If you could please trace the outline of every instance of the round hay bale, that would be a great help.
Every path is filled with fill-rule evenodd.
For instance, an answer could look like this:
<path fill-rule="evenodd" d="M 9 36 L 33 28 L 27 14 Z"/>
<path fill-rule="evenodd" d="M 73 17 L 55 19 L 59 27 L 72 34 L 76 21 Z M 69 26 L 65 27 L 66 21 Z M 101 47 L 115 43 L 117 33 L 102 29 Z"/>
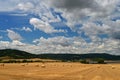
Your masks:
<path fill-rule="evenodd" d="M 97 68 L 100 68 L 102 66 L 97 66 Z"/>
<path fill-rule="evenodd" d="M 25 64 L 20 65 L 23 66 L 25 66 Z"/>
<path fill-rule="evenodd" d="M 28 65 L 28 63 L 25 64 Z"/>
<path fill-rule="evenodd" d="M 38 63 L 36 66 L 35 64 L 35 67 L 39 67 Z"/>
<path fill-rule="evenodd" d="M 5 65 L 6 64 L 2 64 L 0 65 L 4 67 Z"/>
<path fill-rule="evenodd" d="M 43 64 L 40 66 L 43 68 L 47 67 Z"/>
<path fill-rule="evenodd" d="M 115 69 L 117 67 L 113 66 L 112 65 L 112 69 Z"/>

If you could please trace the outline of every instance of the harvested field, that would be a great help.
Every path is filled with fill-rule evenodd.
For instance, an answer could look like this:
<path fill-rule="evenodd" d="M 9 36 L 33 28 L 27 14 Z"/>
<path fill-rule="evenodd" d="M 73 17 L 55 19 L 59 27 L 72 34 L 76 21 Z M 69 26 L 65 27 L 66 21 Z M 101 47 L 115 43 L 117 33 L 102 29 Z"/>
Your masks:
<path fill-rule="evenodd" d="M 29 64 L 24 63 L 4 64 L 4 67 L 3 64 L 0 64 L 0 79 L 3 80 L 120 80 L 120 64 L 89 64 L 72 63 L 65 63 L 59 62 L 56 62 L 52 63 L 27 63 Z"/>

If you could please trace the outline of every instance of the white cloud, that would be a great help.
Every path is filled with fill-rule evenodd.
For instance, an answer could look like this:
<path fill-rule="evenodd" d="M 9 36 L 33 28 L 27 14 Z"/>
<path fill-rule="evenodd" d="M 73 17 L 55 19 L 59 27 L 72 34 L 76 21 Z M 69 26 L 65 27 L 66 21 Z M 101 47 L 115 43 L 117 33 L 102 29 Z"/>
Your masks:
<path fill-rule="evenodd" d="M 83 31 L 86 33 L 84 34 L 90 37 L 92 37 L 97 36 L 101 34 L 105 34 L 108 35 L 109 39 L 111 39 L 111 38 L 120 40 L 120 34 L 119 36 L 120 32 L 120 29 L 119 24 L 120 24 L 119 20 L 117 21 L 109 21 L 105 22 L 101 25 L 99 25 L 95 23 L 90 22 L 86 23 L 84 23 L 82 27 L 78 29 L 78 33 L 81 33 L 79 32 Z"/>
<path fill-rule="evenodd" d="M 36 50 L 42 53 L 81 53 L 79 54 L 86 53 L 96 53 L 94 52 L 99 53 L 97 52 L 102 53 L 108 52 L 112 54 L 112 53 L 115 54 L 120 54 L 116 52 L 120 51 L 119 50 L 118 45 L 119 41 L 106 39 L 102 40 L 101 39 L 97 37 L 93 38 L 93 41 L 89 43 L 87 43 L 84 39 L 76 37 L 69 38 L 65 37 L 61 37 L 63 36 L 59 37 L 55 37 L 46 39 L 42 37 L 39 39 L 34 40 L 34 42 L 38 45 L 35 47 L 41 47 Z M 98 39 L 102 42 L 97 42 L 99 41 L 96 39 Z"/>
<path fill-rule="evenodd" d="M 73 13 L 77 14 L 76 15 L 76 17 L 75 18 L 81 16 L 79 15 L 83 16 L 81 15 L 89 16 L 93 16 L 93 17 L 97 15 L 100 16 L 100 15 L 103 16 L 107 14 L 108 13 L 109 14 L 113 11 L 116 6 L 116 3 L 117 5 L 119 0 L 103 0 L 105 1 L 101 0 L 88 0 L 90 1 L 82 0 L 75 0 L 77 1 L 69 0 L 62 0 L 59 2 L 56 0 L 51 0 L 53 1 L 51 5 L 52 5 L 58 8 L 62 9 L 66 9 L 67 11 L 68 12 L 72 12 L 69 14 L 71 14 L 75 15 Z M 74 19 L 74 15 L 73 17 Z"/>
<path fill-rule="evenodd" d="M 31 2 L 33 1 L 31 0 L 0 0 L 0 11 L 13 11 L 17 9 L 24 10 L 24 11 L 29 10 L 29 9 L 34 7 Z M 24 6 L 24 4 L 25 4 L 25 5 Z"/>
<path fill-rule="evenodd" d="M 74 41 L 74 38 L 69 38 L 62 36 L 58 37 L 55 37 L 46 39 L 42 37 L 39 39 L 34 40 L 33 42 L 34 42 L 38 45 L 36 46 L 42 47 L 38 50 L 42 53 L 72 53 L 74 49 L 73 48 L 75 47 L 72 46 Z M 77 51 L 75 52 L 73 53 L 75 53 L 79 52 Z"/>
<path fill-rule="evenodd" d="M 9 39 L 10 38 L 13 42 L 14 40 L 17 41 L 21 41 L 23 39 L 20 34 L 17 33 L 11 30 L 7 29 Z"/>
<path fill-rule="evenodd" d="M 120 23 L 120 20 L 116 20 L 118 21 L 105 21 L 105 25 L 106 23 L 110 28 L 109 27 L 108 31 L 106 31 L 110 37 L 114 38 L 112 39 L 116 39 L 120 40 L 120 25 L 119 27 Z"/>
<path fill-rule="evenodd" d="M 57 0 L 52 0 L 50 1 L 51 5 L 50 6 L 54 7 L 56 10 L 57 11 L 63 12 L 63 15 L 62 16 L 66 18 L 68 22 L 67 23 L 70 28 L 73 29 L 75 24 L 82 23 L 83 23 L 83 21 L 86 16 L 90 16 L 90 19 L 94 21 L 97 20 L 107 18 L 111 16 L 112 16 L 112 14 L 115 10 L 117 6 L 118 3 L 119 5 L 119 0 L 103 0 L 105 1 L 101 0 L 78 0 L 72 1 L 74 0 L 62 0 L 58 2 Z M 85 21 L 87 21 L 86 19 Z"/>
<path fill-rule="evenodd" d="M 60 16 L 54 15 L 53 16 L 54 13 L 50 10 L 50 6 L 48 6 L 49 4 L 46 5 L 46 0 L 42 1 L 44 0 L 37 0 L 31 1 L 33 0 L 27 0 L 29 1 L 22 2 L 17 5 L 17 9 L 24 11 L 28 13 L 31 13 L 36 15 L 39 16 L 39 17 L 41 20 L 49 23 L 50 22 L 59 22 L 62 20 L 58 17 Z"/>
<path fill-rule="evenodd" d="M 14 3 L 13 0 L 0 0 L 0 11 L 10 11 L 14 10 L 16 6 L 19 1 L 20 0 L 14 0 Z"/>
<path fill-rule="evenodd" d="M 68 46 L 72 44 L 72 38 L 68 38 L 61 36 L 59 37 L 50 38 L 46 39 L 42 37 L 39 39 L 37 39 L 33 42 L 40 42 L 40 44 L 52 45 L 50 44 L 54 45 L 53 44 L 55 45 Z"/>
<path fill-rule="evenodd" d="M 38 29 L 46 33 L 51 33 L 64 32 L 64 30 L 56 30 L 48 23 L 41 20 L 37 18 L 31 18 L 30 20 L 30 24 L 32 24 L 36 30 L 37 29 Z"/>
<path fill-rule="evenodd" d="M 50 38 L 47 39 L 42 37 L 39 39 L 37 39 L 33 41 L 36 45 L 23 43 L 19 41 L 11 41 L 13 42 L 5 41 L 0 41 L 0 49 L 4 49 L 8 48 L 21 50 L 26 51 L 32 53 L 38 54 L 43 53 L 77 53 L 79 54 L 88 53 L 92 52 L 90 53 L 96 53 L 94 52 L 99 53 L 97 52 L 101 53 L 106 52 L 106 53 L 108 52 L 112 54 L 119 54 L 120 48 L 118 46 L 119 41 L 117 41 L 113 39 L 109 40 L 110 39 L 104 39 L 102 44 L 99 44 L 95 42 L 94 41 L 90 43 L 86 43 L 84 39 L 76 37 L 69 38 L 61 36 L 60 37 L 56 37 Z M 94 39 L 96 39 L 95 37 Z"/>
<path fill-rule="evenodd" d="M 32 32 L 32 30 L 28 27 L 22 27 L 24 28 L 20 29 L 28 32 Z"/>
<path fill-rule="evenodd" d="M 34 28 L 44 32 L 47 33 L 51 33 L 66 32 L 63 30 L 57 30 L 48 23 L 53 22 L 60 22 L 61 20 L 57 15 L 53 14 L 51 10 L 50 11 L 51 6 L 56 12 L 60 12 L 62 16 L 66 19 L 67 19 L 67 23 L 65 22 L 73 31 L 78 32 L 79 35 L 81 35 L 81 32 L 85 32 L 85 36 L 86 34 L 91 40 L 91 42 L 87 42 L 81 37 L 70 37 L 70 38 L 63 36 L 48 38 L 41 37 L 40 39 L 36 39 L 32 42 L 35 42 L 36 45 L 30 44 L 28 44 L 20 42 L 21 39 L 22 41 L 22 37 L 17 33 L 12 30 L 7 30 L 8 34 L 8 37 L 12 40 L 14 41 L 10 42 L 6 41 L 1 41 L 0 44 L 1 49 L 2 47 L 15 48 L 26 51 L 34 53 L 78 53 L 97 52 L 102 52 L 100 53 L 106 52 L 115 54 L 119 54 L 120 50 L 120 46 L 119 48 L 120 42 L 120 20 L 115 21 L 111 21 L 112 18 L 120 16 L 119 12 L 115 12 L 116 9 L 119 10 L 119 7 L 116 5 L 119 4 L 119 0 L 58 0 L 60 1 L 56 0 L 30 0 L 9 0 L 6 4 L 7 0 L 2 1 L 2 3 L 0 0 L 0 3 L 3 8 L 0 7 L 0 11 L 10 10 L 19 9 L 24 11 L 28 13 L 31 13 L 40 17 L 36 18 L 31 18 L 30 20 L 30 24 L 34 26 Z M 21 29 L 17 29 L 23 31 L 33 31 L 28 27 L 24 27 Z M 105 34 L 109 36 L 105 38 L 100 38 L 98 35 L 101 34 Z M 84 26 L 80 27 L 77 27 L 77 29 L 74 25 L 77 24 L 81 24 Z M 100 25 L 95 23 L 96 19 L 97 21 L 101 21 L 103 23 Z M 2 32 L 1 29 L 0 32 Z"/>
<path fill-rule="evenodd" d="M 28 47 L 28 44 L 26 44 L 16 40 L 17 41 L 8 42 L 10 41 L 0 41 L 0 49 L 16 49 L 30 52 L 33 51 L 29 48 L 31 46 L 29 45 Z M 28 51 L 28 49 L 29 49 L 29 50 Z M 33 50 L 34 50 L 34 49 L 33 48 Z M 30 50 L 31 50 L 32 51 L 30 51 Z"/>
<path fill-rule="evenodd" d="M 24 27 L 20 28 L 10 28 L 13 30 L 24 31 L 28 32 L 32 32 L 32 29 L 28 27 Z"/>
<path fill-rule="evenodd" d="M 10 42 L 8 41 L 0 41 L 0 49 L 4 49 L 8 48 L 8 46 Z"/>
<path fill-rule="evenodd" d="M 27 16 L 29 14 L 23 13 L 21 14 L 15 13 L 11 14 L 8 15 L 15 16 Z"/>
<path fill-rule="evenodd" d="M 18 5 L 18 9 L 25 11 L 26 11 L 30 10 L 34 8 L 34 5 L 32 3 L 28 2 L 26 3 L 19 3 Z"/>
<path fill-rule="evenodd" d="M 23 46 L 27 44 L 21 42 L 17 40 L 14 40 L 11 44 L 15 46 Z"/>

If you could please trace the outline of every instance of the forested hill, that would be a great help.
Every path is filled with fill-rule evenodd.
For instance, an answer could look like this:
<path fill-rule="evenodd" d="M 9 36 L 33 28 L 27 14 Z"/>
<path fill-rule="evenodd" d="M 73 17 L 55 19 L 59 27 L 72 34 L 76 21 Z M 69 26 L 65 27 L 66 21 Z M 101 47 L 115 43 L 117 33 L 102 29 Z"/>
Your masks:
<path fill-rule="evenodd" d="M 37 55 L 33 54 L 23 51 L 10 49 L 2 49 L 4 50 L 0 50 L 0 57 L 2 58 L 6 57 L 14 59 L 27 59 L 37 57 L 35 56 Z"/>
<path fill-rule="evenodd" d="M 98 53 L 89 53 L 87 54 L 39 54 L 39 58 L 51 59 L 62 60 L 74 60 L 87 59 L 93 59 L 102 58 L 106 60 L 120 60 L 120 56 L 107 54 L 105 53 L 100 53 L 102 54 Z"/>
<path fill-rule="evenodd" d="M 49 54 L 36 54 L 38 55 L 34 54 L 32 54 L 24 51 L 9 49 L 3 49 L 5 50 L 0 50 L 0 58 L 7 57 L 15 59 L 24 59 L 35 58 L 48 59 L 63 60 L 72 60 L 70 61 L 74 60 L 87 59 L 91 59 L 102 58 L 106 60 L 120 60 L 120 56 L 111 55 L 109 54 L 103 53 L 99 54 L 101 53 L 95 53 L 81 54 L 59 54 L 61 53 L 57 54 L 51 54 L 53 53 Z"/>

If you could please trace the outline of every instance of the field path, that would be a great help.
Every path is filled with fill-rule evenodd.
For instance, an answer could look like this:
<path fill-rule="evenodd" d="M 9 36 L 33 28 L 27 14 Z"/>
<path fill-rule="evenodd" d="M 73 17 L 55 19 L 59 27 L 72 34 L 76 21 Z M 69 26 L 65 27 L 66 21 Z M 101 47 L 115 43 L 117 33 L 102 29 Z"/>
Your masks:
<path fill-rule="evenodd" d="M 76 78 L 78 80 L 120 80 L 120 68 L 115 66 L 113 67 L 114 66 L 100 65 L 94 65 L 94 66 L 86 68 L 87 69 L 80 70 L 70 73 L 67 74 L 63 76 L 61 80 L 63 80 L 65 77 L 69 79 L 66 80 L 72 80 L 72 78 Z"/>

